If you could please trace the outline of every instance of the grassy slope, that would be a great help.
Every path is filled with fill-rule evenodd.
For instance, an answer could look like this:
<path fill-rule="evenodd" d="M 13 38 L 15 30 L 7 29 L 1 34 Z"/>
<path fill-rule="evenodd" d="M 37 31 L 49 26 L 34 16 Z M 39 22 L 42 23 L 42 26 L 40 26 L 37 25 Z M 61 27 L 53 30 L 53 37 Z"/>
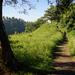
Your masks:
<path fill-rule="evenodd" d="M 71 55 L 75 56 L 75 30 L 74 30 L 69 33 L 68 34 L 68 47 L 70 51 Z"/>
<path fill-rule="evenodd" d="M 56 48 L 57 43 L 61 40 L 62 40 L 62 36 L 60 32 L 58 32 L 55 26 L 55 24 L 49 25 L 50 24 L 45 24 L 43 25 L 39 28 L 33 32 L 31 33 L 27 33 L 29 34 L 24 33 L 20 34 L 12 35 L 10 39 L 12 41 L 11 45 L 14 53 L 16 57 L 20 62 L 24 63 L 25 66 L 28 66 L 34 68 L 45 70 L 49 70 L 52 66 L 49 66 L 52 64 L 50 64 L 52 61 L 52 53 L 53 53 L 55 48 Z"/>

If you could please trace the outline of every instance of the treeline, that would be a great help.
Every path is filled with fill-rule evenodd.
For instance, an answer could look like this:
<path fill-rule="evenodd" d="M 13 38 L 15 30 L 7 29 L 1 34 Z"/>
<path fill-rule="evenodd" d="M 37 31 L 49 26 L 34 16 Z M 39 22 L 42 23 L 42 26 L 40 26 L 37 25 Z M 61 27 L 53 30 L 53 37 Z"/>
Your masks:
<path fill-rule="evenodd" d="M 58 6 L 51 5 L 45 12 L 44 16 L 38 19 L 37 21 L 33 22 L 27 22 L 21 19 L 13 18 L 15 17 L 10 18 L 6 17 L 7 18 L 3 17 L 4 24 L 6 29 L 7 34 L 11 34 L 24 32 L 28 33 L 33 31 L 40 27 L 42 24 L 49 20 L 53 22 L 54 21 L 58 21 L 56 22 L 60 23 L 60 27 L 57 23 L 59 30 L 63 29 L 61 28 L 65 28 L 68 32 L 72 30 L 75 30 L 75 3 L 71 3 L 68 5 L 64 7 L 63 1 L 61 6 L 61 4 L 57 7 Z"/>
<path fill-rule="evenodd" d="M 31 32 L 35 30 L 40 27 L 43 23 L 44 23 L 46 22 L 42 19 L 44 18 L 39 18 L 37 21 L 33 22 L 26 22 L 25 28 L 25 32 Z"/>
<path fill-rule="evenodd" d="M 63 27 L 64 28 L 68 31 L 75 30 L 75 9 L 74 11 L 75 7 L 75 3 L 71 3 L 73 4 L 69 5 L 69 7 L 65 10 L 66 9 L 62 10 L 63 9 L 57 10 L 57 7 L 52 5 L 51 7 L 50 5 L 50 9 L 49 7 L 45 12 L 44 16 L 38 19 L 37 21 L 33 22 L 27 22 L 21 19 L 13 18 L 15 17 L 10 18 L 6 17 L 3 17 L 4 24 L 6 29 L 7 34 L 11 34 L 24 32 L 28 33 L 33 31 L 40 27 L 41 25 L 49 20 L 53 22 L 54 21 L 58 21 L 56 22 L 60 23 L 60 26 L 57 24 L 60 31 Z"/>
<path fill-rule="evenodd" d="M 24 32 L 25 30 L 25 26 L 26 22 L 24 20 L 15 18 L 14 17 L 10 18 L 6 17 L 3 17 L 3 20 L 7 34 L 11 34 Z"/>
<path fill-rule="evenodd" d="M 65 30 L 65 31 L 69 32 L 73 30 L 75 30 L 75 3 L 70 3 L 69 5 L 65 7 L 64 4 L 58 6 L 58 7 L 51 5 L 53 6 L 49 6 L 51 7 L 47 9 L 44 15 L 44 18 L 46 18 L 52 21 L 52 22 L 55 21 L 57 22 L 57 25 L 60 31 L 63 27 Z M 62 5 L 63 5 L 63 6 L 62 7 Z"/>
<path fill-rule="evenodd" d="M 3 17 L 3 20 L 7 34 L 12 34 L 24 32 L 28 33 L 33 31 L 37 29 L 39 27 L 41 27 L 39 26 L 45 22 L 40 18 L 41 19 L 39 19 L 35 22 L 27 22 L 21 19 L 18 19 L 13 17 L 11 18 L 7 17 Z"/>

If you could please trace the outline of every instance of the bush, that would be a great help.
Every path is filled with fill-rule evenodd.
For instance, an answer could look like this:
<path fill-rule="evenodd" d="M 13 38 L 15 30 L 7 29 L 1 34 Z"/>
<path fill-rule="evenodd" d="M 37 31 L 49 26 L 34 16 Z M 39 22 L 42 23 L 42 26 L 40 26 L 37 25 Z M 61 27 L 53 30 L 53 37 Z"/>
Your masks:
<path fill-rule="evenodd" d="M 68 42 L 69 40 L 68 45 L 71 55 L 75 56 L 75 30 L 71 31 L 68 35 Z"/>
<path fill-rule="evenodd" d="M 62 41 L 62 35 L 61 33 L 56 31 L 55 27 L 54 26 L 56 25 L 51 26 L 47 24 L 45 24 L 43 25 L 35 31 L 31 33 L 25 34 L 26 33 L 12 35 L 10 39 L 12 42 L 11 44 L 13 52 L 14 52 L 15 56 L 19 61 L 19 62 L 23 63 L 24 66 L 29 66 L 27 67 L 34 68 L 44 70 L 49 70 L 53 67 L 52 66 L 51 64 L 53 60 L 52 58 L 53 56 L 52 55 L 55 50 L 54 49 L 56 48 L 57 44 L 61 39 Z"/>

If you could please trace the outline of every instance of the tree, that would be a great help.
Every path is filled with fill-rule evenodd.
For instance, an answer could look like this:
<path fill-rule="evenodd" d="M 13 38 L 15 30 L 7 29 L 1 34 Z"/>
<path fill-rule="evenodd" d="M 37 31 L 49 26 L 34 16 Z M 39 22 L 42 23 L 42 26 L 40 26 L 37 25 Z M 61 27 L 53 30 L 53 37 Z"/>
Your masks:
<path fill-rule="evenodd" d="M 57 3 L 56 8 L 57 6 L 57 11 L 59 12 L 59 16 L 63 17 L 62 18 L 62 23 L 63 21 L 64 14 L 63 16 L 64 13 L 66 15 L 66 19 L 68 15 L 67 16 L 67 12 L 70 8 L 74 0 L 56 0 L 56 5 Z M 61 19 L 61 18 L 60 17 L 60 19 Z"/>
<path fill-rule="evenodd" d="M 14 69 L 18 68 L 17 61 L 17 60 L 14 56 L 10 46 L 10 41 L 9 43 L 8 37 L 5 30 L 5 27 L 2 20 L 2 10 L 3 0 L 0 0 L 0 38 L 2 50 L 2 55 L 3 61 L 7 63 L 9 67 L 10 66 L 12 66 L 10 67 Z M 15 5 L 13 6 L 17 5 L 17 4 L 22 6 L 23 9 L 24 4 L 27 4 L 29 7 L 30 10 L 32 6 L 31 5 L 28 0 L 21 0 L 21 2 L 18 0 L 4 0 L 4 5 L 7 5 L 5 4 L 10 5 Z M 23 12 L 24 14 L 25 12 L 25 8 Z M 20 3 L 22 4 L 19 4 Z"/>
<path fill-rule="evenodd" d="M 17 65 L 15 65 L 16 64 L 16 60 L 11 49 L 11 50 L 10 43 L 9 43 L 8 37 L 5 30 L 5 27 L 4 27 L 3 21 L 2 21 L 2 4 L 3 4 L 3 0 L 0 0 L 0 41 L 1 41 L 1 47 L 2 47 L 2 55 L 3 55 L 3 58 L 5 62 L 7 62 L 7 64 L 11 65 L 11 63 L 13 68 L 15 67 L 16 69 Z M 26 13 L 26 9 L 24 7 L 25 4 L 29 6 L 28 8 L 30 10 L 32 8 L 32 6 L 28 0 L 4 0 L 4 5 L 8 4 L 7 5 L 18 6 L 19 5 L 19 7 L 21 6 L 23 8 L 24 11 L 23 11 L 23 13 Z M 66 0 L 66 2 L 65 2 L 65 0 L 56 0 L 57 1 L 57 4 L 59 6 L 59 5 L 62 6 L 62 5 L 65 6 L 67 8 L 67 6 L 69 6 L 69 5 L 71 2 L 69 2 L 69 4 L 67 4 L 67 6 L 66 6 L 66 3 L 68 3 L 68 1 L 72 1 L 72 0 Z M 48 2 L 51 0 L 48 0 Z M 61 3 L 61 2 L 63 2 Z M 63 4 L 61 5 L 61 4 Z M 60 2 L 60 3 L 59 3 Z M 65 3 L 64 2 L 65 2 Z"/>
<path fill-rule="evenodd" d="M 50 20 L 56 20 L 60 18 L 59 13 L 57 15 L 57 11 L 56 6 L 50 6 L 46 11 L 44 15 L 44 17 L 49 19 Z"/>
<path fill-rule="evenodd" d="M 24 32 L 25 30 L 25 26 L 26 22 L 24 20 L 15 18 L 13 17 L 11 18 L 7 17 L 3 17 L 3 20 L 7 34 L 11 34 Z"/>
<path fill-rule="evenodd" d="M 2 57 L 4 62 L 8 64 L 8 66 L 11 66 L 11 68 L 17 69 L 17 65 L 16 62 L 17 62 L 15 58 L 11 49 L 10 45 L 7 34 L 6 34 L 4 25 L 2 19 L 2 4 L 3 0 L 0 0 L 0 38 L 2 50 Z"/>
<path fill-rule="evenodd" d="M 72 30 L 74 21 L 73 18 L 72 19 L 70 15 L 69 15 L 73 9 L 69 12 L 69 9 L 71 9 L 69 8 L 73 6 L 71 6 L 74 0 L 56 0 L 56 5 L 57 3 L 56 7 L 57 5 L 57 11 L 61 12 L 60 13 L 59 16 L 63 16 L 59 19 L 61 19 L 60 22 L 62 20 L 63 23 L 60 23 L 64 25 L 62 27 L 69 29 L 67 30 Z M 64 31 L 63 33 L 64 37 L 63 35 L 64 39 L 66 36 L 66 31 Z M 68 11 L 69 13 L 67 16 L 67 13 Z M 72 13 L 71 15 L 73 15 Z M 64 17 L 65 16 L 67 17 Z M 71 18 L 71 19 L 70 20 L 70 18 Z"/>
<path fill-rule="evenodd" d="M 34 23 L 32 22 L 26 22 L 25 27 L 25 32 L 28 33 L 33 32 L 31 31 L 35 30 Z"/>
<path fill-rule="evenodd" d="M 40 27 L 43 23 L 45 23 L 45 21 L 43 19 L 43 17 L 40 18 L 36 20 L 38 21 L 32 22 L 26 22 L 25 27 L 25 32 L 31 32 L 35 30 Z"/>
<path fill-rule="evenodd" d="M 67 14 L 67 10 L 72 2 L 74 1 L 72 0 L 56 0 L 57 11 L 60 12 L 60 16 L 62 14 L 66 11 Z"/>

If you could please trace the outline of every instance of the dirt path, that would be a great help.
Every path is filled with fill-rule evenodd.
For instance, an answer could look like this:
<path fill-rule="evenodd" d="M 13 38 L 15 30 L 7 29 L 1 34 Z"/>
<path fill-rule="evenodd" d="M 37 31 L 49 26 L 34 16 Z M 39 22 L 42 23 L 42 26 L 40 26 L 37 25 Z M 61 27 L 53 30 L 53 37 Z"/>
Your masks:
<path fill-rule="evenodd" d="M 56 70 L 54 70 L 47 75 L 75 75 L 75 57 L 71 56 L 69 50 L 67 46 L 67 42 L 66 41 L 62 41 L 64 42 L 62 43 L 58 46 L 56 47 L 58 48 L 56 53 L 55 51 L 55 56 L 54 60 L 53 65 L 55 69 Z M 1 68 L 4 68 L 2 67 L 6 68 L 4 65 L 3 67 L 1 63 L 0 64 L 0 75 L 10 75 L 12 74 L 5 69 L 2 70 Z M 13 72 L 12 75 L 15 75 Z M 0 53 L 0 55 L 1 55 L 1 54 Z M 0 61 L 1 62 L 1 59 Z M 5 70 L 6 70 L 6 71 L 5 72 Z M 37 75 L 38 75 L 38 74 L 37 73 Z M 45 75 L 46 75 L 46 74 L 45 73 Z"/>
<path fill-rule="evenodd" d="M 67 42 L 65 40 L 62 44 L 57 47 L 58 49 L 57 53 L 56 51 L 55 54 L 55 58 L 53 64 L 54 67 L 57 72 L 61 72 L 59 73 L 63 75 L 68 75 L 69 74 L 70 75 L 75 75 L 75 57 L 71 56 L 69 50 L 67 46 Z M 72 74 L 72 73 L 73 73 L 74 74 Z M 58 75 L 58 74 L 57 73 L 57 75 Z"/>

